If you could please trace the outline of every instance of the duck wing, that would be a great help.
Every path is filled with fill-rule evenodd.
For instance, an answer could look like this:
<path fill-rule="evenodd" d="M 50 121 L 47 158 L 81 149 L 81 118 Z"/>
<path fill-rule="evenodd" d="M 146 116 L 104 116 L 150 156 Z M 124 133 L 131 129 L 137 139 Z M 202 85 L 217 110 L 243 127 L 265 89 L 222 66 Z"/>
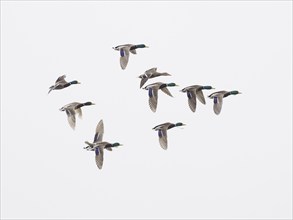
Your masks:
<path fill-rule="evenodd" d="M 55 89 L 56 85 L 52 85 L 54 86 L 50 86 L 49 89 L 48 94 L 53 90 Z"/>
<path fill-rule="evenodd" d="M 170 92 L 167 87 L 163 87 L 162 89 L 161 87 L 161 91 L 170 96 L 173 97 L 171 93 Z"/>
<path fill-rule="evenodd" d="M 196 95 L 199 100 L 202 104 L 206 104 L 205 99 L 203 93 L 201 89 L 197 89 L 196 91 Z"/>
<path fill-rule="evenodd" d="M 59 83 L 67 83 L 66 79 L 65 81 L 66 75 L 63 75 L 59 77 L 58 78 L 55 83 L 57 84 L 57 83 L 61 84 Z"/>
<path fill-rule="evenodd" d="M 161 147 L 165 150 L 167 150 L 167 144 L 168 146 L 167 137 L 167 130 L 165 129 L 160 129 L 159 131 L 158 129 L 159 142 Z"/>
<path fill-rule="evenodd" d="M 75 115 L 75 111 L 73 109 L 69 108 L 68 107 L 65 111 L 67 115 L 68 122 L 71 128 L 74 129 L 75 129 L 76 120 Z"/>
<path fill-rule="evenodd" d="M 192 91 L 187 91 L 188 103 L 189 106 L 192 112 L 195 112 L 196 108 L 197 101 L 196 100 L 196 96 L 195 92 L 191 90 Z"/>
<path fill-rule="evenodd" d="M 120 49 L 120 65 L 123 70 L 125 69 L 128 63 L 129 57 L 129 48 L 124 47 Z"/>
<path fill-rule="evenodd" d="M 103 163 L 103 158 L 104 154 L 103 147 L 97 146 L 95 150 L 95 158 L 96 164 L 99 169 L 102 169 Z"/>
<path fill-rule="evenodd" d="M 150 75 L 158 70 L 156 69 L 158 68 L 152 68 L 150 69 L 146 71 L 145 70 L 145 74 L 150 74 Z"/>
<path fill-rule="evenodd" d="M 77 108 L 76 110 L 75 108 L 75 112 L 79 115 L 78 116 L 81 120 L 82 116 L 82 112 L 81 108 Z"/>
<path fill-rule="evenodd" d="M 158 88 L 154 87 L 150 87 L 148 90 L 149 99 L 149 103 L 150 109 L 154 112 L 156 112 L 157 105 L 158 99 Z"/>
<path fill-rule="evenodd" d="M 213 109 L 215 113 L 215 114 L 219 115 L 221 111 L 223 100 L 223 94 L 213 97 L 214 102 Z"/>
<path fill-rule="evenodd" d="M 96 127 L 96 132 L 94 138 L 94 143 L 97 142 L 101 142 L 103 138 L 104 128 L 103 120 L 100 120 Z"/>
<path fill-rule="evenodd" d="M 132 49 L 129 51 L 133 54 L 137 54 L 136 51 L 136 49 Z"/>
<path fill-rule="evenodd" d="M 147 82 L 148 78 L 142 78 L 140 83 L 140 87 L 141 89 L 143 85 Z"/>

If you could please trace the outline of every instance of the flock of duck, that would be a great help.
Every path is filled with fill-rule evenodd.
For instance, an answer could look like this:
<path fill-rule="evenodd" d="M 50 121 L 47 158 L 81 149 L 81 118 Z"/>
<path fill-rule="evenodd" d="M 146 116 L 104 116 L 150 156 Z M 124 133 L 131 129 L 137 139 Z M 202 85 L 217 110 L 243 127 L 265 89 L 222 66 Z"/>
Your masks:
<path fill-rule="evenodd" d="M 141 79 L 140 88 L 148 90 L 149 104 L 150 109 L 154 112 L 156 112 L 158 101 L 158 91 L 160 90 L 169 96 L 173 97 L 168 88 L 169 87 L 179 86 L 174 83 L 168 83 L 156 82 L 143 87 L 148 80 L 156 77 L 165 76 L 172 76 L 168 73 L 164 72 L 157 72 L 157 68 L 152 68 L 145 71 L 146 72 L 138 77 Z M 93 143 L 86 141 L 87 146 L 83 148 L 89 151 L 95 151 L 95 158 L 96 164 L 99 169 L 102 169 L 104 157 L 104 149 L 111 151 L 115 147 L 122 146 L 119 142 L 111 143 L 104 141 L 103 142 L 104 126 L 103 120 L 100 120 L 96 127 Z M 193 85 L 184 88 L 180 91 L 187 94 L 189 108 L 192 112 L 196 112 L 197 98 L 202 104 L 206 104 L 205 99 L 203 94 L 203 90 L 215 89 L 211 86 Z M 78 102 L 72 102 L 60 108 L 60 111 L 66 111 L 68 122 L 71 128 L 75 130 L 76 118 L 76 114 L 80 119 L 82 116 L 82 112 L 81 107 L 86 106 L 95 105 L 91 102 L 80 103 Z M 147 46 L 143 44 L 133 45 L 135 44 L 123 44 L 112 48 L 120 52 L 120 65 L 123 70 L 126 68 L 129 60 L 130 53 L 137 54 L 136 49 L 141 48 L 147 48 Z M 167 135 L 167 130 L 177 127 L 186 125 L 180 122 L 174 123 L 167 122 L 162 124 L 157 125 L 152 129 L 158 132 L 160 146 L 166 150 L 168 146 Z M 213 109 L 215 114 L 219 115 L 221 111 L 223 103 L 223 98 L 233 95 L 242 94 L 238 91 L 235 90 L 231 91 L 218 91 L 211 94 L 208 97 L 213 100 Z M 65 79 L 66 75 L 62 75 L 56 80 L 55 85 L 50 86 L 48 94 L 53 90 L 60 90 L 75 84 L 81 84 L 76 80 L 68 82 Z"/>

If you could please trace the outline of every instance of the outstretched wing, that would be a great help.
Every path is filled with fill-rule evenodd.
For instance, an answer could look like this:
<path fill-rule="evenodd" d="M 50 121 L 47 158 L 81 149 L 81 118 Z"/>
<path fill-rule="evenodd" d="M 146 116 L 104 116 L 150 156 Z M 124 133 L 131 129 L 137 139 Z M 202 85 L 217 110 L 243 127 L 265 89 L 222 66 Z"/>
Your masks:
<path fill-rule="evenodd" d="M 79 109 L 75 109 L 75 111 L 78 115 L 81 120 L 82 116 L 82 112 L 81 108 L 77 108 Z"/>
<path fill-rule="evenodd" d="M 66 75 L 63 75 L 59 77 L 58 78 L 55 83 L 67 83 L 66 79 L 65 81 Z"/>
<path fill-rule="evenodd" d="M 133 54 L 137 54 L 136 51 L 136 49 L 132 49 L 129 51 Z"/>
<path fill-rule="evenodd" d="M 152 68 L 146 71 L 145 70 L 145 74 L 151 74 L 157 71 L 157 68 Z"/>
<path fill-rule="evenodd" d="M 147 78 L 142 78 L 140 83 L 140 87 L 141 89 L 143 85 L 147 82 L 148 78 L 146 77 Z"/>
<path fill-rule="evenodd" d="M 173 97 L 171 93 L 170 92 L 167 87 L 164 87 L 160 89 L 166 94 L 172 97 Z"/>
<path fill-rule="evenodd" d="M 103 151 L 103 147 L 98 147 L 100 146 L 96 147 L 95 152 L 95 158 L 96 164 L 99 169 L 102 169 L 103 163 L 103 157 L 104 153 Z"/>
<path fill-rule="evenodd" d="M 56 85 L 52 85 L 54 86 L 50 86 L 49 89 L 48 94 L 53 90 L 55 89 Z"/>
<path fill-rule="evenodd" d="M 125 69 L 128 63 L 129 57 L 129 48 L 124 47 L 120 49 L 120 65 L 123 70 Z"/>
<path fill-rule="evenodd" d="M 165 129 L 160 129 L 159 131 L 158 129 L 159 142 L 161 147 L 165 150 L 167 150 L 167 144 L 168 146 L 167 139 L 167 130 Z"/>
<path fill-rule="evenodd" d="M 149 103 L 150 109 L 154 112 L 156 112 L 157 105 L 158 99 L 158 88 L 154 87 L 150 87 L 148 90 L 149 99 Z"/>
<path fill-rule="evenodd" d="M 202 104 L 206 104 L 205 99 L 203 93 L 201 89 L 197 89 L 196 91 L 196 95 L 199 100 Z"/>
<path fill-rule="evenodd" d="M 72 129 L 75 129 L 76 120 L 75 115 L 75 111 L 73 109 L 69 108 L 67 109 L 65 110 L 67 111 L 65 111 L 67 115 L 68 122 Z"/>
<path fill-rule="evenodd" d="M 219 115 L 221 111 L 223 100 L 223 95 L 221 95 L 213 97 L 214 102 L 213 109 L 214 110 L 215 114 Z"/>
<path fill-rule="evenodd" d="M 97 142 L 101 142 L 103 138 L 104 128 L 103 120 L 100 120 L 96 127 L 96 132 L 94 138 L 94 143 Z"/>
<path fill-rule="evenodd" d="M 195 112 L 196 108 L 196 103 L 197 105 L 196 99 L 196 95 L 194 91 L 187 91 L 188 103 L 189 106 L 192 112 Z"/>

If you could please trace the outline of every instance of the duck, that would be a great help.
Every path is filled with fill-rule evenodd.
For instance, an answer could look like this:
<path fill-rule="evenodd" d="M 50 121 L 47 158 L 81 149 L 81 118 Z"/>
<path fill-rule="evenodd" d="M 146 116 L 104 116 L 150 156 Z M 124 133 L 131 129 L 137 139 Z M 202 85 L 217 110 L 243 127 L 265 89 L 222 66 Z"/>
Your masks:
<path fill-rule="evenodd" d="M 81 107 L 86 106 L 95 105 L 95 103 L 89 102 L 81 103 L 77 102 L 73 102 L 64 106 L 59 109 L 61 111 L 65 111 L 67 115 L 68 122 L 70 126 L 73 130 L 75 129 L 76 119 L 75 115 L 78 114 L 79 118 L 82 118 L 82 112 Z"/>
<path fill-rule="evenodd" d="M 188 104 L 192 112 L 195 112 L 196 110 L 197 98 L 202 104 L 206 104 L 204 96 L 202 90 L 206 90 L 215 89 L 211 86 L 205 86 L 197 85 L 194 85 L 186 87 L 179 91 L 184 92 L 188 93 L 187 94 L 188 100 Z"/>
<path fill-rule="evenodd" d="M 167 135 L 167 130 L 168 130 L 175 127 L 185 126 L 186 125 L 181 122 L 178 122 L 174 124 L 174 123 L 167 122 L 162 124 L 161 124 L 154 127 L 153 130 L 158 131 L 159 140 L 160 146 L 163 148 L 161 149 L 167 150 L 168 146 Z"/>
<path fill-rule="evenodd" d="M 236 90 L 232 90 L 234 91 L 218 91 L 213 93 L 208 96 L 211 100 L 212 98 L 214 103 L 213 107 L 214 113 L 217 115 L 219 115 L 221 111 L 223 103 L 223 98 L 227 97 L 231 95 L 237 95 L 242 93 Z"/>
<path fill-rule="evenodd" d="M 126 44 L 122 45 L 119 45 L 115 47 L 112 48 L 115 50 L 120 51 L 120 65 L 123 71 L 127 66 L 128 62 L 130 53 L 129 52 L 133 53 L 131 54 L 136 54 L 136 49 L 141 48 L 147 48 L 149 47 L 144 44 L 136 44 L 138 45 L 130 44 Z"/>
<path fill-rule="evenodd" d="M 89 151 L 95 151 L 95 161 L 98 168 L 98 169 L 102 169 L 103 165 L 104 157 L 104 149 L 109 150 L 107 151 L 112 151 L 112 148 L 120 146 L 124 146 L 123 145 L 117 142 L 113 143 L 105 142 L 107 141 L 102 141 L 104 132 L 104 125 L 103 120 L 100 120 L 96 127 L 96 129 L 93 143 L 86 141 L 84 142 L 88 145 L 87 146 L 83 148 Z"/>
<path fill-rule="evenodd" d="M 158 91 L 159 89 L 166 94 L 171 97 L 173 97 L 171 93 L 170 92 L 167 87 L 170 87 L 179 86 L 174 83 L 167 83 L 158 82 L 150 84 L 143 88 L 143 89 L 148 90 L 149 99 L 149 103 L 150 109 L 154 112 L 156 112 L 158 100 Z"/>
<path fill-rule="evenodd" d="M 142 87 L 145 83 L 146 83 L 148 79 L 157 77 L 162 76 L 170 76 L 172 75 L 166 72 L 162 72 L 164 73 L 157 72 L 157 68 L 155 67 L 153 68 L 152 68 L 148 70 L 146 70 L 144 74 L 140 75 L 141 76 L 137 77 L 141 79 L 140 86 L 141 89 Z"/>
<path fill-rule="evenodd" d="M 81 83 L 76 80 L 74 80 L 70 82 L 68 82 L 65 80 L 66 76 L 67 75 L 63 75 L 59 77 L 58 78 L 55 83 L 56 84 L 49 87 L 49 91 L 48 94 L 53 90 L 58 90 L 63 89 L 71 85 L 75 84 L 79 84 Z"/>

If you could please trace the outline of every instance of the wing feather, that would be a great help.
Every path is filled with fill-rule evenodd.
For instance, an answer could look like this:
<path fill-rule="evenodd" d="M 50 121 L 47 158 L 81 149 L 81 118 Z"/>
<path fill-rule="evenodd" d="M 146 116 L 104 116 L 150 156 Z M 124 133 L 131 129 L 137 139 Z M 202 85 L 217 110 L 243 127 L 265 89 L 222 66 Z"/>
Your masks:
<path fill-rule="evenodd" d="M 97 148 L 96 146 L 95 152 L 96 156 L 95 154 L 95 159 L 97 167 L 100 169 L 102 169 L 103 163 L 104 158 L 103 158 L 104 156 L 103 147 L 98 146 Z"/>
<path fill-rule="evenodd" d="M 161 88 L 161 91 L 170 96 L 173 97 L 171 93 L 170 92 L 167 87 L 163 87 L 165 88 Z"/>
<path fill-rule="evenodd" d="M 197 89 L 199 90 L 196 90 L 196 95 L 199 100 L 202 104 L 206 104 L 205 99 L 203 93 L 201 89 Z"/>
<path fill-rule="evenodd" d="M 76 120 L 75 115 L 75 111 L 72 109 L 68 108 L 67 110 L 66 108 L 66 111 L 68 122 L 71 128 L 74 129 L 75 129 Z"/>
<path fill-rule="evenodd" d="M 158 132 L 160 146 L 165 150 L 167 150 L 167 144 L 168 146 L 167 137 L 167 130 L 165 129 L 160 129 Z"/>
<path fill-rule="evenodd" d="M 128 63 L 129 57 L 129 49 L 125 48 L 121 48 L 120 51 L 120 56 L 121 54 L 120 59 L 120 65 L 123 70 L 125 69 Z"/>
<path fill-rule="evenodd" d="M 189 106 L 192 112 L 195 112 L 196 108 L 196 104 L 197 104 L 196 100 L 196 96 L 194 91 L 187 91 L 188 103 Z"/>
<path fill-rule="evenodd" d="M 148 89 L 149 91 L 149 103 L 150 109 L 154 112 L 156 112 L 158 100 L 158 88 L 153 87 Z"/>
<path fill-rule="evenodd" d="M 215 113 L 215 114 L 219 115 L 221 111 L 223 100 L 223 95 L 219 95 L 219 96 L 214 97 L 214 104 L 213 109 Z"/>
<path fill-rule="evenodd" d="M 140 83 L 140 87 L 141 89 L 143 85 L 147 82 L 148 78 L 142 78 Z"/>
<path fill-rule="evenodd" d="M 103 120 L 100 120 L 96 127 L 96 132 L 94 138 L 94 143 L 97 142 L 101 142 L 103 138 L 104 128 Z"/>

